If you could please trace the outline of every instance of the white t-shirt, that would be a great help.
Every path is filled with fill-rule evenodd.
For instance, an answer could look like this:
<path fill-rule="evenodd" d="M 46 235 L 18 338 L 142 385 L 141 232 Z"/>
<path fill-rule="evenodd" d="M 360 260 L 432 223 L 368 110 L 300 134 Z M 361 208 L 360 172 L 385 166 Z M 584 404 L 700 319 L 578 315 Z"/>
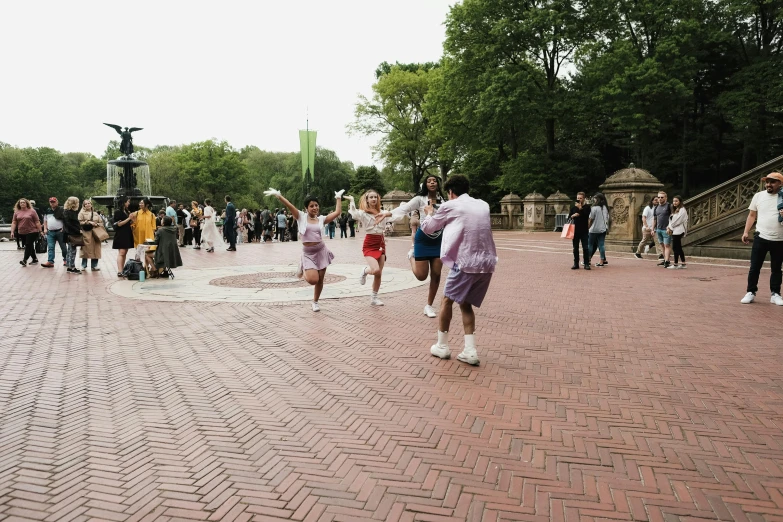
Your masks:
<path fill-rule="evenodd" d="M 748 208 L 749 210 L 757 212 L 757 219 L 756 228 L 761 238 L 771 241 L 783 241 L 783 225 L 778 220 L 779 213 L 777 209 L 778 199 L 778 195 L 763 191 L 755 194 Z"/>
<path fill-rule="evenodd" d="M 647 218 L 646 219 L 646 228 L 653 229 L 654 219 L 654 207 L 650 207 L 649 205 L 646 205 L 643 212 L 643 217 Z M 643 220 L 643 227 L 645 226 Z"/>

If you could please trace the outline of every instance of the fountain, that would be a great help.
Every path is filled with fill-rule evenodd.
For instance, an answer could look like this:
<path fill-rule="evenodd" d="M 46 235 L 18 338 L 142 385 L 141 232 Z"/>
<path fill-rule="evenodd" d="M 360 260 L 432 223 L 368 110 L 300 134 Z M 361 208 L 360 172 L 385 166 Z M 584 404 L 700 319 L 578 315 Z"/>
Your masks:
<path fill-rule="evenodd" d="M 131 210 L 137 210 L 139 201 L 145 197 L 151 200 L 154 209 L 158 209 L 168 204 L 168 197 L 151 195 L 151 183 L 149 165 L 144 161 L 133 156 L 134 151 L 131 133 L 143 129 L 139 128 L 122 128 L 118 125 L 104 124 L 115 129 L 122 138 L 120 152 L 124 155 L 116 159 L 108 161 L 107 168 L 107 196 L 94 196 L 90 198 L 97 203 L 106 206 L 111 214 L 121 198 L 127 196 L 131 201 Z"/>

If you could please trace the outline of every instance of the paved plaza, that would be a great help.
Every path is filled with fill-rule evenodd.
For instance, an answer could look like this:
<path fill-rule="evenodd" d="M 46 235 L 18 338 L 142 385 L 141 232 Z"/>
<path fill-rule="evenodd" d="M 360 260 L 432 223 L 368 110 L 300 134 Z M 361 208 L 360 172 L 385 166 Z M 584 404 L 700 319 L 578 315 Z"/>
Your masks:
<path fill-rule="evenodd" d="M 184 265 L 173 280 L 117 281 L 114 251 L 104 246 L 100 272 L 67 275 L 58 251 L 55 270 L 20 266 L 15 244 L 0 243 L 0 284 L 4 290 L 0 344 L 0 520 L 77 521 L 205 520 L 218 521 L 598 521 L 783 520 L 783 308 L 769 304 L 768 269 L 762 272 L 758 303 L 742 306 L 748 263 L 689 259 L 688 270 L 665 270 L 626 254 L 609 253 L 609 267 L 571 271 L 570 243 L 552 234 L 497 233 L 499 264 L 484 306 L 477 312 L 479 368 L 430 356 L 438 322 L 423 315 L 427 287 L 407 272 L 408 238 L 389 239 L 389 278 L 382 288 L 383 307 L 369 307 L 370 284 L 360 287 L 361 238 L 326 240 L 336 256 L 318 314 L 309 310 L 310 289 L 291 279 L 301 244 L 240 244 L 237 252 L 182 249 Z M 457 308 L 450 337 L 453 352 L 462 348 L 462 331 Z"/>

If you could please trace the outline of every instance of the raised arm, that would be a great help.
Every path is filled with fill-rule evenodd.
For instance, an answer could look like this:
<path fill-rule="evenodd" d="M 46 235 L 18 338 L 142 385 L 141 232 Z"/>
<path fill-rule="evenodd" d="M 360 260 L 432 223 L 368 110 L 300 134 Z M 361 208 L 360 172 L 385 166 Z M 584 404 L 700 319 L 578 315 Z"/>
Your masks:
<path fill-rule="evenodd" d="M 335 193 L 336 203 L 336 207 L 334 211 L 326 216 L 323 223 L 327 224 L 331 222 L 342 214 L 342 196 L 345 191 L 341 190 Z"/>
<path fill-rule="evenodd" d="M 294 219 L 298 220 L 300 214 L 298 209 L 284 197 L 282 195 L 278 190 L 271 188 L 263 193 L 267 196 L 275 196 L 280 202 L 284 204 L 291 213 Z M 278 219 L 275 215 L 274 220 Z"/>

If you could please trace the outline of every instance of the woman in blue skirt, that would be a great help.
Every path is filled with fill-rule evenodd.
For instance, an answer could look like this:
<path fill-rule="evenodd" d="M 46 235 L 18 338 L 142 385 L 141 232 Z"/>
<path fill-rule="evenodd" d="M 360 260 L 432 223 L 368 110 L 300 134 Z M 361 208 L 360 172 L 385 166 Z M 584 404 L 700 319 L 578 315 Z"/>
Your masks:
<path fill-rule="evenodd" d="M 427 305 L 424 308 L 424 314 L 431 318 L 437 317 L 437 313 L 432 306 L 440 283 L 442 265 L 440 257 L 441 239 L 441 230 L 428 235 L 418 228 L 413 237 L 413 245 L 408 255 L 413 273 L 418 280 L 423 281 L 430 277 L 430 281 Z M 445 199 L 442 194 L 440 177 L 433 175 L 428 175 L 425 179 L 417 196 L 391 212 L 394 217 L 401 217 L 417 210 L 421 216 L 424 208 L 431 204 L 436 210 Z"/>

